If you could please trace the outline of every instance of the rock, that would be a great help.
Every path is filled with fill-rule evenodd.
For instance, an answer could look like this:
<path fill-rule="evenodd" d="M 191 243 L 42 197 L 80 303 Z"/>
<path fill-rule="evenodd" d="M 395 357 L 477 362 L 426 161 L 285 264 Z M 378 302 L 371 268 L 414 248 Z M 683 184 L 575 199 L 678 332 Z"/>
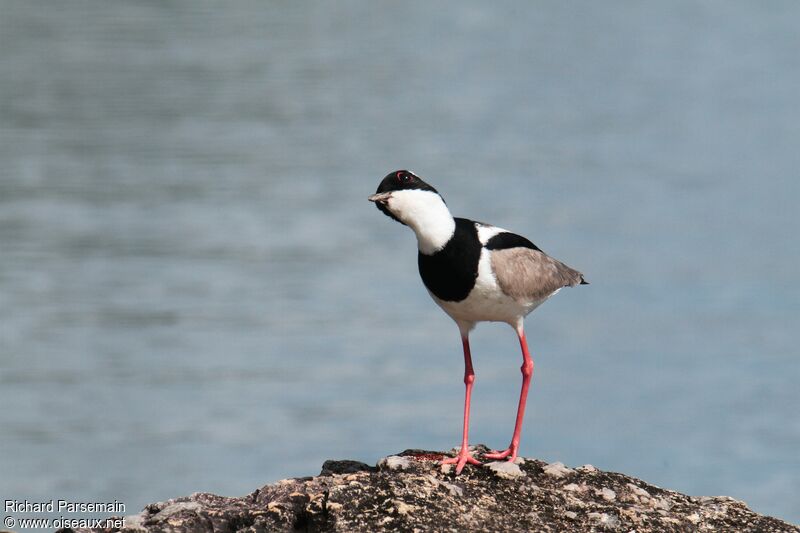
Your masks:
<path fill-rule="evenodd" d="M 399 470 L 406 470 L 410 468 L 412 463 L 409 457 L 393 455 L 380 459 L 377 465 L 378 469 Z"/>
<path fill-rule="evenodd" d="M 517 464 L 509 461 L 497 461 L 493 462 L 485 463 L 485 467 L 492 471 L 499 477 L 509 479 L 526 476 L 525 474 Z"/>
<path fill-rule="evenodd" d="M 347 474 L 365 471 L 375 471 L 377 467 L 373 467 L 362 462 L 349 460 L 342 460 L 336 461 L 332 460 L 328 460 L 323 463 L 320 475 Z"/>
<path fill-rule="evenodd" d="M 562 478 L 567 475 L 571 474 L 573 471 L 572 469 L 565 467 L 564 463 L 558 462 L 546 465 L 543 470 L 545 474 L 557 478 Z"/>
<path fill-rule="evenodd" d="M 355 461 L 326 461 L 319 476 L 290 479 L 267 485 L 246 496 L 233 498 L 201 493 L 149 505 L 140 514 L 126 517 L 123 530 L 78 530 L 83 531 L 161 532 L 278 531 L 438 531 L 613 531 L 628 532 L 737 531 L 800 532 L 800 528 L 774 518 L 754 513 L 743 503 L 727 497 L 693 497 L 660 488 L 623 474 L 602 471 L 593 467 L 569 468 L 560 463 L 549 464 L 533 459 L 503 466 L 475 467 L 468 464 L 460 476 L 442 472 L 439 463 L 444 453 L 419 450 L 408 450 L 381 460 L 377 468 Z M 477 458 L 488 450 L 484 447 L 476 447 Z"/>
<path fill-rule="evenodd" d="M 601 497 L 608 501 L 614 501 L 616 498 L 616 493 L 612 490 L 606 487 L 603 487 L 598 493 Z"/>

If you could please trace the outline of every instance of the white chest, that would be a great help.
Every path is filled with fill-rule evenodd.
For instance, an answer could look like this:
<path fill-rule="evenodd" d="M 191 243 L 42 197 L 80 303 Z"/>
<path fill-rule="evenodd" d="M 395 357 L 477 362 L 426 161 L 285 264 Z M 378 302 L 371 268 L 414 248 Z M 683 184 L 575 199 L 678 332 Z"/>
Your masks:
<path fill-rule="evenodd" d="M 486 321 L 506 322 L 514 326 L 541 302 L 531 305 L 522 305 L 502 292 L 492 271 L 489 250 L 482 249 L 478 267 L 478 274 L 475 285 L 467 297 L 461 301 L 455 302 L 442 300 L 430 293 L 435 302 L 450 316 L 458 322 L 471 323 Z"/>

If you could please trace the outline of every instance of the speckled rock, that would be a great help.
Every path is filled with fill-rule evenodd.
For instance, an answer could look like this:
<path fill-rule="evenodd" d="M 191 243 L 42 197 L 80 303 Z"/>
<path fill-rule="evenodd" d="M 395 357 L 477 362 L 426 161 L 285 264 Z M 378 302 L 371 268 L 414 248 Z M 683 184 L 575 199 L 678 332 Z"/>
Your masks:
<path fill-rule="evenodd" d="M 468 465 L 457 478 L 450 468 L 440 466 L 441 452 L 408 450 L 380 461 L 376 467 L 355 461 L 326 461 L 319 476 L 289 479 L 265 486 L 246 496 L 231 498 L 202 493 L 149 505 L 139 514 L 126 517 L 124 529 L 107 531 L 140 532 L 336 531 L 347 532 L 405 531 L 409 532 L 442 531 L 540 531 L 701 532 L 705 531 L 800 532 L 800 528 L 776 519 L 753 513 L 744 503 L 728 497 L 693 497 L 660 488 L 623 474 L 602 471 L 591 466 L 569 468 L 559 463 L 548 464 L 534 459 L 525 459 L 507 467 L 477 467 Z M 485 453 L 486 447 L 477 447 L 476 454 Z"/>

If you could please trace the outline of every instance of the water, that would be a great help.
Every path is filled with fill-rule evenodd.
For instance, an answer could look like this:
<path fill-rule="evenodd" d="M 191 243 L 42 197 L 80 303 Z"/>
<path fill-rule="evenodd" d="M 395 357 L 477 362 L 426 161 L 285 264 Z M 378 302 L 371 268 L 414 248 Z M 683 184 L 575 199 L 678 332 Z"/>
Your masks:
<path fill-rule="evenodd" d="M 800 523 L 800 437 L 797 330 L 800 139 L 800 7 L 795 3 L 554 4 L 451 2 L 289 4 L 180 2 L 68 3 L 4 1 L 0 14 L 0 491 L 2 499 L 122 500 L 130 513 L 150 502 L 202 490 L 237 496 L 281 477 L 314 474 L 328 457 L 370 461 L 407 447 L 446 449 L 459 443 L 463 370 L 456 327 L 429 299 L 417 277 L 413 235 L 365 201 L 388 170 L 410 167 L 436 185 L 457 215 L 490 221 L 527 235 L 543 249 L 584 272 L 592 285 L 564 291 L 529 317 L 526 328 L 537 365 L 522 442 L 522 454 L 625 472 L 689 494 L 734 495 L 758 511 Z M 503 447 L 511 436 L 521 358 L 513 332 L 505 325 L 481 325 L 472 337 L 476 373 L 472 441 Z"/>

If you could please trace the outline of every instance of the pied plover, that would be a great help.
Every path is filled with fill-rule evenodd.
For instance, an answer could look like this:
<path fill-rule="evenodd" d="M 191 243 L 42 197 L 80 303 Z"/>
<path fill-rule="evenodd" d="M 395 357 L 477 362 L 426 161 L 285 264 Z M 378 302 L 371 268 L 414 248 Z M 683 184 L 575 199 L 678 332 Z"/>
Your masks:
<path fill-rule="evenodd" d="M 471 391 L 475 379 L 468 337 L 475 324 L 482 321 L 506 322 L 514 328 L 518 336 L 523 358 L 522 383 L 513 436 L 507 449 L 484 454 L 484 458 L 516 460 L 529 385 L 534 365 L 529 353 L 523 327 L 523 320 L 529 313 L 562 288 L 587 283 L 581 273 L 550 257 L 526 238 L 495 226 L 463 218 L 454 218 L 437 190 L 408 170 L 398 170 L 387 175 L 381 182 L 375 194 L 369 197 L 383 213 L 414 230 L 418 243 L 418 267 L 423 282 L 432 298 L 456 323 L 460 331 L 465 363 L 464 381 L 466 386 L 463 423 L 463 436 L 460 450 L 455 458 L 445 458 L 443 464 L 456 464 L 456 474 L 460 473 L 466 464 L 481 464 L 469 453 L 468 436 Z"/>

